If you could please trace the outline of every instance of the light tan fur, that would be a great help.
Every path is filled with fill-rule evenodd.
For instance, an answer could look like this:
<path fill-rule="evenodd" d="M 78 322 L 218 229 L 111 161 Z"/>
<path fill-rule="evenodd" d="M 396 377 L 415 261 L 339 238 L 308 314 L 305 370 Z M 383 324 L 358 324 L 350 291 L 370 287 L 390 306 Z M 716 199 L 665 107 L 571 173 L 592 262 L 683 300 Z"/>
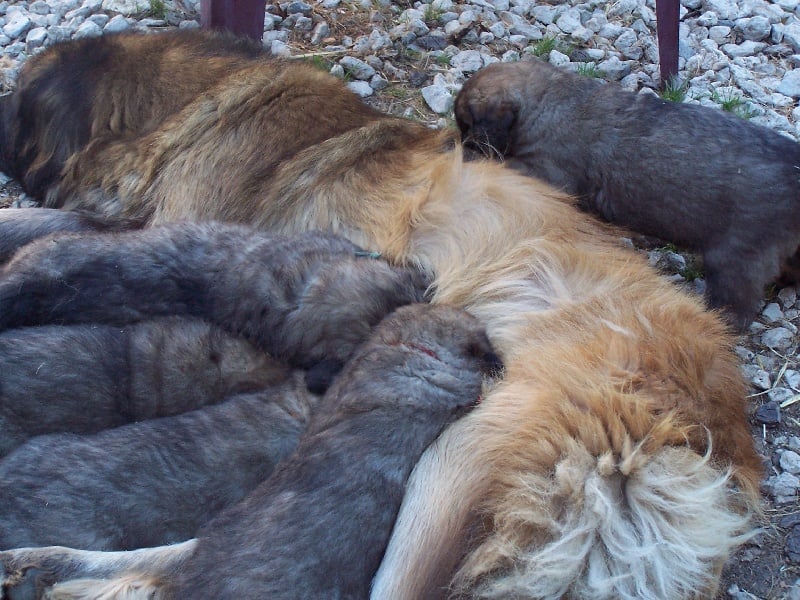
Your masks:
<path fill-rule="evenodd" d="M 241 221 L 284 233 L 329 228 L 394 261 L 420 264 L 434 276 L 433 299 L 465 307 L 482 320 L 506 367 L 505 381 L 488 395 L 477 410 L 448 429 L 416 468 L 387 554 L 375 583 L 373 597 L 412 600 L 453 595 L 470 597 L 673 598 L 708 597 L 714 593 L 722 563 L 749 530 L 747 514 L 757 510 L 761 466 L 746 425 L 744 384 L 732 351 L 733 340 L 719 317 L 652 271 L 639 256 L 619 246 L 617 233 L 575 210 L 572 199 L 496 164 L 464 161 L 450 134 L 364 112 L 342 131 L 331 131 L 337 111 L 354 110 L 341 84 L 302 66 L 280 73 L 281 86 L 294 85 L 326 99 L 312 113 L 324 123 L 311 143 L 303 103 L 290 94 L 278 108 L 267 102 L 279 76 L 262 66 L 219 94 L 206 94 L 136 145 L 120 142 L 97 156 L 88 175 L 78 155 L 69 164 L 62 191 L 70 205 L 161 222 L 180 219 Z"/>

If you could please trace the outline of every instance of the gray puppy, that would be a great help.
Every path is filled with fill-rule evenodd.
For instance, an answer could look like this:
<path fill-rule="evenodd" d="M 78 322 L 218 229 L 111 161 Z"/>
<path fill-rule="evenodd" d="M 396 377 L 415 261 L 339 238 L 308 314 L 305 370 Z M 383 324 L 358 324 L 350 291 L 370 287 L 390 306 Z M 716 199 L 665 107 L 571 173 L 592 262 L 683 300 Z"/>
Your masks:
<path fill-rule="evenodd" d="M 479 401 L 485 374 L 497 374 L 501 366 L 477 320 L 463 311 L 445 306 L 414 305 L 401 308 L 384 319 L 347 365 L 317 407 L 296 451 L 263 483 L 238 504 L 222 512 L 200 531 L 198 539 L 175 546 L 128 553 L 88 553 L 61 548 L 29 549 L 0 553 L 0 572 L 9 590 L 24 580 L 26 569 L 39 569 L 39 589 L 60 581 L 80 579 L 52 589 L 52 597 L 116 597 L 116 582 L 96 580 L 120 578 L 129 598 L 277 598 L 368 598 L 370 583 L 381 559 L 402 498 L 407 477 L 420 455 L 447 425 Z"/>
<path fill-rule="evenodd" d="M 217 511 L 238 501 L 270 475 L 275 465 L 295 448 L 317 398 L 306 390 L 301 371 L 260 392 L 235 396 L 219 404 L 179 415 L 130 424 L 89 436 L 60 433 L 33 438 L 0 461 L 0 549 L 57 544 L 96 550 L 122 550 L 173 543 L 191 538 Z"/>
<path fill-rule="evenodd" d="M 286 377 L 287 367 L 243 339 L 198 319 L 181 317 L 163 317 L 121 327 L 106 325 L 43 326 L 8 330 L 0 333 L 0 457 L 34 435 L 57 432 L 89 433 L 135 421 L 177 414 L 220 401 L 231 394 L 259 390 Z"/>
<path fill-rule="evenodd" d="M 84 211 L 72 211 L 40 208 L 0 209 L 0 264 L 7 262 L 19 248 L 37 239 L 56 232 L 122 231 L 141 227 L 141 223 L 133 219 L 111 218 L 103 218 Z"/>
<path fill-rule="evenodd" d="M 623 91 L 617 84 L 605 84 L 536 60 L 491 65 L 474 75 L 464 86 L 456 101 L 455 113 L 465 141 L 504 156 L 511 167 L 540 178 L 581 198 L 585 206 L 613 223 L 702 252 L 710 305 L 730 309 L 733 324 L 743 329 L 754 319 L 765 285 L 777 277 L 800 243 L 800 145 L 780 135 L 720 110 L 695 105 L 671 103 L 652 96 Z"/>
<path fill-rule="evenodd" d="M 421 273 L 369 258 L 353 243 L 331 233 L 311 232 L 292 238 L 257 231 L 243 225 L 212 223 L 177 223 L 124 233 L 62 234 L 38 240 L 22 248 L 0 273 L 0 329 L 47 323 L 100 323 L 123 324 L 161 315 L 188 315 L 203 318 L 252 341 L 258 347 L 298 368 L 312 367 L 325 373 L 337 370 L 357 345 L 367 338 L 372 327 L 396 307 L 422 299 L 426 285 Z"/>

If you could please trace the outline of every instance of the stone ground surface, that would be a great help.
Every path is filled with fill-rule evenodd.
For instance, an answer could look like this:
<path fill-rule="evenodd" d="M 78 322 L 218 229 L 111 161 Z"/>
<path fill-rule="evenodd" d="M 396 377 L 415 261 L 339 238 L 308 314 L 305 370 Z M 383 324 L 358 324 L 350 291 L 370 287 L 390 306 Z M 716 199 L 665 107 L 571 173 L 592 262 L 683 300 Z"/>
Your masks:
<path fill-rule="evenodd" d="M 267 4 L 263 45 L 274 54 L 306 60 L 347 80 L 354 92 L 382 110 L 439 126 L 453 126 L 452 101 L 468 75 L 491 62 L 514 60 L 529 53 L 584 74 L 618 81 L 629 90 L 652 94 L 659 89 L 654 0 L 568 0 L 562 3 L 533 0 L 433 0 L 422 2 L 378 0 L 310 0 Z M 736 348 L 744 373 L 751 385 L 751 423 L 754 440 L 765 461 L 763 533 L 740 549 L 726 565 L 719 597 L 737 600 L 800 600 L 800 360 L 797 355 L 800 303 L 796 289 L 769 290 L 762 313 Z M 681 0 L 680 93 L 685 101 L 719 106 L 796 139 L 800 138 L 800 68 L 800 0 Z M 47 0 L 9 2 L 0 0 L 0 93 L 13 89 L 16 73 L 26 57 L 58 41 L 131 29 L 156 30 L 173 27 L 198 28 L 197 3 L 193 0 Z M 702 272 L 692 255 L 637 239 L 636 244 L 665 275 L 695 291 L 702 291 Z M 0 175 L 0 207 L 27 203 L 18 184 Z"/>

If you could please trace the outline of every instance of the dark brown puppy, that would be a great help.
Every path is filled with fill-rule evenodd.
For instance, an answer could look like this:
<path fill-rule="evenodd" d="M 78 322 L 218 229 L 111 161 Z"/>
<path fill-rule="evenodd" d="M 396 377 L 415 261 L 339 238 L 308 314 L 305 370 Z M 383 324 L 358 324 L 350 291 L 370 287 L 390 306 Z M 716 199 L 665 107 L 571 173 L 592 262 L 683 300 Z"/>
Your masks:
<path fill-rule="evenodd" d="M 26 62 L 21 71 L 15 92 L 0 98 L 0 170 L 16 177 L 28 194 L 40 200 L 48 198 L 51 185 L 56 183 L 67 158 L 90 142 L 97 143 L 108 137 L 122 137 L 147 130 L 250 60 L 262 54 L 260 46 L 247 40 L 220 33 L 174 32 L 160 37 L 156 45 L 146 36 L 128 33 L 79 40 L 53 46 Z"/>
<path fill-rule="evenodd" d="M 421 300 L 426 286 L 420 273 L 365 256 L 357 246 L 331 233 L 312 232 L 292 238 L 260 232 L 244 226 L 218 223 L 179 223 L 124 233 L 65 234 L 39 240 L 22 248 L 0 273 L 0 330 L 29 325 L 52 323 L 98 323 L 125 324 L 155 316 L 186 315 L 204 318 L 246 338 L 274 356 L 302 368 L 338 369 L 384 315 L 401 305 Z"/>
<path fill-rule="evenodd" d="M 285 380 L 256 393 L 235 396 L 223 402 L 180 415 L 134 423 L 87 436 L 64 433 L 34 437 L 0 461 L 0 549 L 28 546 L 61 545 L 97 550 L 123 550 L 174 543 L 191 538 L 218 511 L 238 501 L 270 475 L 275 465 L 294 450 L 317 398 L 305 388 L 302 371 L 292 376 L 287 370 Z"/>
<path fill-rule="evenodd" d="M 478 320 L 463 311 L 445 306 L 414 305 L 401 308 L 383 320 L 348 364 L 312 414 L 310 425 L 295 453 L 245 499 L 210 522 L 188 549 L 185 544 L 169 549 L 150 550 L 152 560 L 141 560 L 142 552 L 125 555 L 81 554 L 62 549 L 0 553 L 6 576 L 17 577 L 32 563 L 44 570 L 43 584 L 79 577 L 123 577 L 130 598 L 367 598 L 372 577 L 382 556 L 404 492 L 405 481 L 420 455 L 445 426 L 478 402 L 485 375 L 497 373 L 501 367 Z M 95 584 L 105 588 L 103 597 L 115 597 L 108 589 L 118 583 L 85 581 L 66 583 L 76 598 L 89 593 Z M 64 592 L 53 590 L 55 598 Z"/>
<path fill-rule="evenodd" d="M 702 252 L 711 306 L 730 308 L 735 325 L 743 329 L 754 319 L 765 285 L 779 276 L 783 263 L 794 255 L 800 243 L 800 145 L 764 127 L 754 125 L 721 110 L 695 105 L 673 103 L 648 95 L 637 94 L 535 60 L 492 65 L 479 72 L 466 83 L 456 101 L 455 114 L 465 140 L 505 157 L 510 166 L 581 197 L 586 206 L 611 222 Z"/>
<path fill-rule="evenodd" d="M 285 378 L 287 367 L 245 341 L 199 319 L 168 317 L 117 327 L 106 325 L 44 326 L 8 330 L 0 333 L 0 457 L 35 435 L 57 432 L 89 433 L 135 421 L 177 414 L 220 401 L 231 394 L 259 390 L 269 384 Z"/>

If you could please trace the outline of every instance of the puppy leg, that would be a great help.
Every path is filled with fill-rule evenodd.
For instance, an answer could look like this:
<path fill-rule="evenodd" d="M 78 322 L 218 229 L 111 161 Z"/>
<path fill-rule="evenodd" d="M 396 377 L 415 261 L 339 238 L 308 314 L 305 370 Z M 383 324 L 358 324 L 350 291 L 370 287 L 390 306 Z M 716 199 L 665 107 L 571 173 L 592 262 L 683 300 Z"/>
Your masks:
<path fill-rule="evenodd" d="M 27 600 L 41 597 L 47 589 L 59 583 L 72 580 L 94 580 L 111 579 L 133 574 L 145 580 L 149 578 L 156 579 L 177 569 L 195 550 L 196 540 L 192 539 L 180 544 L 122 552 L 101 552 L 78 550 L 58 546 L 37 548 L 25 548 L 0 552 L 0 582 L 5 598 L 12 600 Z"/>
<path fill-rule="evenodd" d="M 722 247 L 713 247 L 703 254 L 708 299 L 711 307 L 725 309 L 728 320 L 737 330 L 742 331 L 747 329 L 756 316 L 764 293 L 764 287 L 776 278 L 779 273 L 778 249 L 773 246 L 764 247 L 756 254 L 752 248 L 739 249 L 726 245 Z"/>

